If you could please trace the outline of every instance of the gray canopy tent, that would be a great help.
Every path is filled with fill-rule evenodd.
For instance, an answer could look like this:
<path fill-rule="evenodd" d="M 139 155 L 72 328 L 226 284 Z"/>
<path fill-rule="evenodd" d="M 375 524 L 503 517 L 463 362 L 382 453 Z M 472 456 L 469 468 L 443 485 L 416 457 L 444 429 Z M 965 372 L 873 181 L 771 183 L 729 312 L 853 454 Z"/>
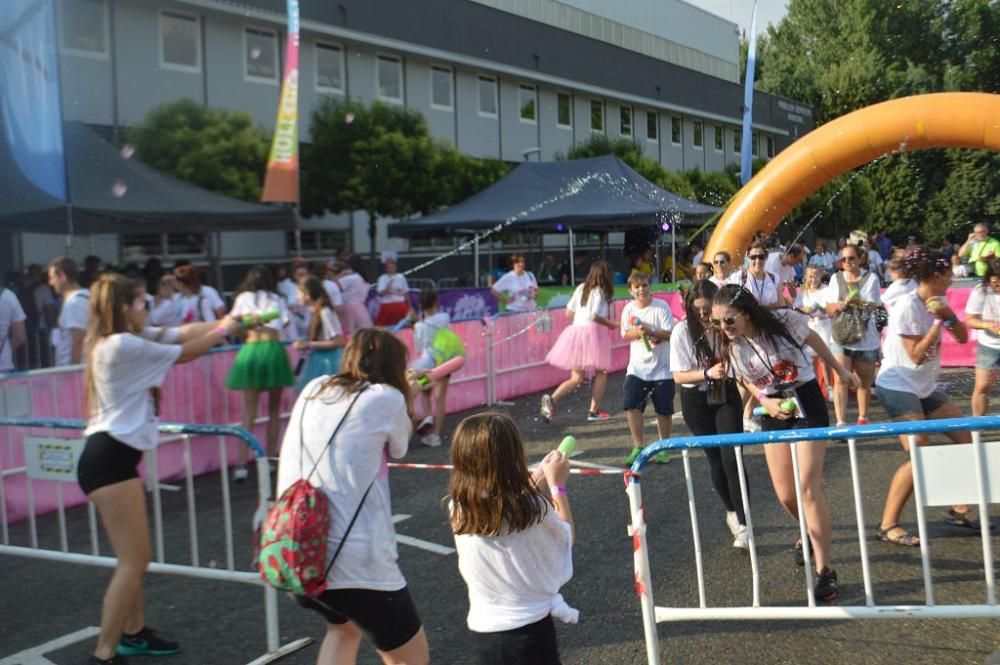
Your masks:
<path fill-rule="evenodd" d="M 291 209 L 245 202 L 210 192 L 160 172 L 142 163 L 127 151 L 120 151 L 81 122 L 66 122 L 64 126 L 64 148 L 70 201 L 63 201 L 53 197 L 34 186 L 20 171 L 0 131 L 0 230 L 74 234 L 79 233 L 176 233 L 258 229 L 292 229 L 295 214 Z"/>
<path fill-rule="evenodd" d="M 505 230 L 550 233 L 566 231 L 569 235 L 570 269 L 573 280 L 573 233 L 581 231 L 618 231 L 669 223 L 672 234 L 672 252 L 676 255 L 676 244 L 673 232 L 677 225 L 693 226 L 703 222 L 717 212 L 718 208 L 692 201 L 654 185 L 613 154 L 599 157 L 576 160 L 522 163 L 504 178 L 459 204 L 433 214 L 392 224 L 388 230 L 389 236 L 404 237 L 456 234 L 473 234 L 475 275 L 479 273 L 479 239 L 494 231 Z"/>

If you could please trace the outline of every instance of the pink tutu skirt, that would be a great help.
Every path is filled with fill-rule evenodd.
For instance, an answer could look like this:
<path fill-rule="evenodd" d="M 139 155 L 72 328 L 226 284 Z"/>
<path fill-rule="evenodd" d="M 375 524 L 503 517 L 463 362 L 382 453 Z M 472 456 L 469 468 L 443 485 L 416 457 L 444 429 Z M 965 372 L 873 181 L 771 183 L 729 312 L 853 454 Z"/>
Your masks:
<path fill-rule="evenodd" d="M 345 303 L 342 313 L 338 313 L 345 334 L 349 335 L 362 328 L 372 327 L 373 323 L 371 317 L 365 304 L 361 303 Z"/>
<path fill-rule="evenodd" d="M 603 325 L 593 322 L 580 325 L 572 324 L 563 331 L 546 357 L 546 363 L 565 370 L 607 370 L 611 364 L 611 346 L 607 331 Z"/>

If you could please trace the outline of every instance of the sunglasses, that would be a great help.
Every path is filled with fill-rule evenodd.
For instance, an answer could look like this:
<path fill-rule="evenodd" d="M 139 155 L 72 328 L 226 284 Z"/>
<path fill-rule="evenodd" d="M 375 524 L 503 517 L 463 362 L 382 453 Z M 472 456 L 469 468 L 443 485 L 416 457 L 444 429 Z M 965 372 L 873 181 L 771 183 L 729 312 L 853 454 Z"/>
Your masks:
<path fill-rule="evenodd" d="M 847 255 L 849 256 L 845 256 L 841 257 L 843 261 L 855 261 L 859 260 L 859 257 L 855 255 Z"/>
<path fill-rule="evenodd" d="M 728 263 L 729 261 L 725 259 L 717 259 L 713 261 L 714 264 L 723 265 Z"/>
<path fill-rule="evenodd" d="M 728 317 L 721 319 L 715 319 L 713 318 L 709 319 L 709 323 L 714 327 L 719 328 L 723 326 L 734 326 L 736 322 L 736 316 L 732 317 Z"/>
<path fill-rule="evenodd" d="M 754 255 L 749 255 L 748 259 L 752 261 L 757 260 L 766 260 L 768 255 L 764 254 L 752 254 Z"/>

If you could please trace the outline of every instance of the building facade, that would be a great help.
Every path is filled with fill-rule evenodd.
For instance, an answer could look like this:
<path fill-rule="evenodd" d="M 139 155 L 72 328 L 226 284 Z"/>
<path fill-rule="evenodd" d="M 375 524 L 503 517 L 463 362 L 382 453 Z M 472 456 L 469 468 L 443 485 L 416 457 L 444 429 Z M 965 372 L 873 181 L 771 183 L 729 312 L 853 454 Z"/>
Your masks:
<path fill-rule="evenodd" d="M 631 0 L 627 3 L 576 0 L 301 0 L 300 137 L 308 142 L 311 113 L 325 95 L 334 95 L 365 103 L 379 100 L 421 112 L 434 136 L 451 143 L 465 154 L 514 162 L 552 159 L 599 133 L 636 140 L 645 154 L 672 170 L 719 170 L 740 159 L 742 89 L 739 83 L 739 49 L 737 25 L 679 0 Z M 142 121 L 150 110 L 163 103 L 186 97 L 215 108 L 246 111 L 268 132 L 274 127 L 286 39 L 285 0 L 56 0 L 64 118 L 86 122 L 110 134 Z M 246 231 L 209 237 L 121 236 L 83 238 L 73 250 L 80 254 L 96 253 L 109 262 L 140 261 L 148 255 L 204 260 L 214 242 L 224 264 L 242 264 L 286 258 L 292 249 L 290 233 Z M 793 101 L 758 92 L 754 108 L 753 154 L 769 158 L 813 127 L 811 110 Z M 304 220 L 304 252 L 326 255 L 350 242 L 359 253 L 369 249 L 363 214 Z M 387 239 L 383 223 L 379 245 L 417 258 L 440 252 L 456 241 Z M 20 242 L 21 263 L 47 261 L 58 239 L 23 233 Z M 546 238 L 546 246 L 558 246 L 561 238 Z"/>

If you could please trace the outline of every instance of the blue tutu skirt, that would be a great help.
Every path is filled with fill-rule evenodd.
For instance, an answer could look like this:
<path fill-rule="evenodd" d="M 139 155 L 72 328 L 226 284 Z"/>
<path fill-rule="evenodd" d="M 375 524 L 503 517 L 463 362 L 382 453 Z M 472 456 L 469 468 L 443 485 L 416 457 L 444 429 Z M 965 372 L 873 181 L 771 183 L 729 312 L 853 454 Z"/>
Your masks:
<path fill-rule="evenodd" d="M 311 350 L 308 354 L 300 376 L 296 385 L 296 393 L 300 392 L 309 382 L 318 377 L 328 375 L 336 375 L 339 371 L 343 350 L 343 346 L 327 350 Z"/>

